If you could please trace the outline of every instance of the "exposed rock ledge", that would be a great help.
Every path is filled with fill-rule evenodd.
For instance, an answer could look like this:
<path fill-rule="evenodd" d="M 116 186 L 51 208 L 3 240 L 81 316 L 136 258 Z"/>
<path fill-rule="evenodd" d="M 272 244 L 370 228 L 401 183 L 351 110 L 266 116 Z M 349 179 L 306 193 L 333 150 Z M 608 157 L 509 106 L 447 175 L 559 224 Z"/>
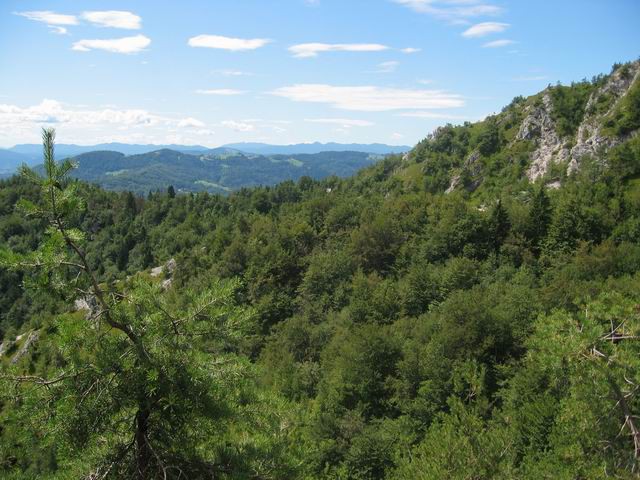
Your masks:
<path fill-rule="evenodd" d="M 19 342 L 26 337 L 26 339 L 20 347 L 18 351 L 14 354 L 10 361 L 12 365 L 16 364 L 20 359 L 26 355 L 34 343 L 38 342 L 40 335 L 40 331 L 35 330 L 30 332 L 19 335 L 13 340 L 6 339 L 6 340 L 0 343 L 0 356 L 3 356 Z"/>
<path fill-rule="evenodd" d="M 527 175 L 530 181 L 534 181 L 545 174 L 553 163 L 569 161 L 568 170 L 569 174 L 577 169 L 582 158 L 589 155 L 595 155 L 601 151 L 609 149 L 620 143 L 620 139 L 601 135 L 602 119 L 611 113 L 634 82 L 638 81 L 640 76 L 640 60 L 629 64 L 630 71 L 624 76 L 620 68 L 613 73 L 604 85 L 592 93 L 585 108 L 586 114 L 577 131 L 573 146 L 571 146 L 572 138 L 560 138 L 556 131 L 556 126 L 552 117 L 553 105 L 549 92 L 544 92 L 541 106 L 529 106 L 524 112 L 528 114 L 523 121 L 516 136 L 516 140 L 531 140 L 536 142 L 536 149 L 531 155 L 531 162 Z M 613 102 L 608 111 L 601 114 L 596 113 L 595 105 L 601 95 L 609 95 L 613 97 Z"/>

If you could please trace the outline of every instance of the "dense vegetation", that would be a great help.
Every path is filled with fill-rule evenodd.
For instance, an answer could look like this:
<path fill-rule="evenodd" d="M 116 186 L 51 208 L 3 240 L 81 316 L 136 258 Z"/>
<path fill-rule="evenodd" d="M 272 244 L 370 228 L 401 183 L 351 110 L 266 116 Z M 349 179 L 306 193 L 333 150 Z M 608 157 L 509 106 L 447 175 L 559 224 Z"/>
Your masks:
<path fill-rule="evenodd" d="M 230 195 L 154 193 L 145 198 L 102 190 L 65 177 L 65 164 L 48 167 L 46 180 L 18 176 L 0 184 L 0 242 L 4 269 L 0 271 L 2 338 L 7 342 L 26 332 L 2 357 L 3 379 L 0 402 L 0 469 L 7 478 L 132 478 L 326 478 L 330 479 L 635 478 L 640 467 L 640 187 L 640 135 L 631 136 L 600 158 L 584 158 L 578 171 L 555 168 L 534 185 L 522 177 L 532 145 L 514 140 L 522 104 L 537 99 L 517 99 L 499 115 L 480 123 L 444 127 L 417 146 L 408 158 L 389 157 L 347 179 L 285 181 L 274 187 L 244 189 Z M 70 302 L 90 291 L 99 300 L 91 318 L 69 309 Z M 172 258 L 177 265 L 169 286 L 147 270 Z M 566 109 L 584 108 L 581 83 L 563 92 Z M 622 119 L 634 118 L 633 99 L 625 98 Z M 17 355 L 32 332 L 40 335 L 23 356 Z M 443 194 L 456 174 L 464 188 Z M 546 183 L 561 177 L 562 189 L 548 189 Z M 565 111 L 563 118 L 577 118 L 585 113 Z M 465 160 L 477 150 L 476 164 Z M 53 212 L 51 199 L 64 207 Z M 22 198 L 22 211 L 13 207 Z"/>

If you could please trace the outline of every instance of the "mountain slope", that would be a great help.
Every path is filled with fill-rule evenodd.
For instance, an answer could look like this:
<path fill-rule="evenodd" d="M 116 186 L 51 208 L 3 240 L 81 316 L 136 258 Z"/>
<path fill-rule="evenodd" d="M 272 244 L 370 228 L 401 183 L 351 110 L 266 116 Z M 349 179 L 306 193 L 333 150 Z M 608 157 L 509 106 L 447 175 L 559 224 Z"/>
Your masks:
<path fill-rule="evenodd" d="M 14 171 L 21 165 L 24 163 L 28 164 L 30 161 L 30 157 L 19 153 L 14 152 L 10 150 L 0 149 L 0 174 L 6 173 L 10 173 Z"/>
<path fill-rule="evenodd" d="M 463 188 L 472 191 L 483 186 L 487 188 L 515 185 L 523 181 L 535 181 L 539 179 L 557 186 L 570 174 L 580 168 L 581 163 L 589 158 L 596 158 L 635 137 L 640 126 L 640 60 L 622 65 L 616 65 L 610 75 L 603 75 L 566 86 L 551 86 L 538 94 L 527 98 L 517 97 L 499 113 L 480 122 L 458 126 L 447 125 L 438 129 L 415 147 L 406 157 L 405 165 L 397 174 L 406 181 L 425 181 L 431 191 L 452 191 Z"/>
<path fill-rule="evenodd" d="M 115 143 L 104 143 L 106 144 L 90 145 L 86 146 L 70 144 L 62 144 L 56 145 L 56 153 L 59 158 L 71 157 L 95 151 L 113 151 L 122 153 L 126 155 L 133 155 L 147 153 L 163 149 L 170 149 L 182 152 L 197 152 L 206 151 L 207 147 L 196 145 L 192 146 L 174 145 L 131 144 Z M 39 164 L 42 160 L 42 146 L 38 144 L 19 144 L 7 150 L 26 156 L 29 164 Z"/>
<path fill-rule="evenodd" d="M 193 155 L 166 149 L 138 155 L 126 156 L 118 152 L 104 151 L 91 152 L 73 157 L 79 167 L 72 174 L 77 178 L 97 184 L 109 190 L 128 190 L 141 194 L 158 189 L 165 190 L 170 184 L 179 191 L 188 192 L 205 191 L 223 193 L 245 187 L 276 184 L 285 180 L 296 180 L 303 176 L 307 176 L 318 179 L 333 175 L 348 176 L 382 157 L 360 152 L 326 152 L 315 154 L 262 156 L 246 154 L 227 148 L 221 148 L 212 153 Z"/>
<path fill-rule="evenodd" d="M 122 153 L 126 155 L 138 155 L 165 149 L 197 155 L 202 154 L 217 154 L 233 152 L 266 155 L 315 154 L 330 151 L 338 152 L 353 151 L 375 154 L 403 153 L 409 151 L 411 147 L 405 146 L 392 146 L 381 144 L 350 144 L 328 143 L 317 143 L 286 145 L 271 145 L 263 143 L 241 143 L 225 145 L 212 149 L 199 145 L 165 145 L 108 143 L 93 145 L 60 144 L 56 146 L 56 152 L 59 158 L 76 156 L 95 151 L 113 151 Z M 18 166 L 23 162 L 33 166 L 42 162 L 42 146 L 38 144 L 20 144 L 8 149 L 0 149 L 0 152 L 11 152 L 21 159 Z M 0 156 L 0 170 L 3 170 L 3 162 Z M 8 170 L 13 164 L 6 163 Z"/>

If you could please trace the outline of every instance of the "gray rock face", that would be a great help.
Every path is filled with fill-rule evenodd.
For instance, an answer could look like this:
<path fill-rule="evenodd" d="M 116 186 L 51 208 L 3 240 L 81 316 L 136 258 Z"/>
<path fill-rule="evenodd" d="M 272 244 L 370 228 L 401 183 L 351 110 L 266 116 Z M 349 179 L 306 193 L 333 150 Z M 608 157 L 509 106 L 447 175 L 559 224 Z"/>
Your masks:
<path fill-rule="evenodd" d="M 173 259 L 168 260 L 165 264 L 151 269 L 150 274 L 153 278 L 158 277 L 162 274 L 171 275 L 174 273 L 177 266 L 175 259 L 171 258 Z"/>
<path fill-rule="evenodd" d="M 595 155 L 607 150 L 620 143 L 622 139 L 601 135 L 602 119 L 610 114 L 635 81 L 640 81 L 640 60 L 630 64 L 628 74 L 624 76 L 620 69 L 613 73 L 604 85 L 592 93 L 585 108 L 586 114 L 577 131 L 575 138 L 562 138 L 557 134 L 555 122 L 552 117 L 553 103 L 548 91 L 543 94 L 541 106 L 529 106 L 525 111 L 526 115 L 516 136 L 516 140 L 528 140 L 536 142 L 536 149 L 531 155 L 531 163 L 526 175 L 530 181 L 534 181 L 545 174 L 553 163 L 569 161 L 568 168 L 568 174 L 579 168 L 580 160 L 586 156 Z M 602 95 L 606 95 L 612 98 L 611 106 L 608 111 L 598 113 L 595 106 Z"/>
<path fill-rule="evenodd" d="M 21 347 L 16 353 L 13 357 L 10 362 L 12 365 L 17 363 L 23 356 L 27 354 L 32 345 L 37 342 L 40 336 L 40 331 L 32 331 L 29 335 Z"/>
<path fill-rule="evenodd" d="M 166 273 L 172 275 L 175 271 L 177 264 L 176 260 L 172 258 L 165 264 L 165 269 Z"/>
<path fill-rule="evenodd" d="M 545 92 L 542 98 L 542 105 L 539 107 L 532 106 L 527 108 L 527 114 L 516 136 L 516 140 L 531 140 L 535 141 L 537 145 L 536 149 L 531 155 L 531 163 L 526 175 L 530 181 L 534 181 L 548 171 L 550 165 L 554 162 L 567 160 L 570 154 L 568 149 L 565 145 L 564 140 L 559 137 L 556 131 L 556 126 L 551 114 L 553 107 L 551 98 L 548 92 Z"/>
<path fill-rule="evenodd" d="M 177 267 L 177 263 L 175 259 L 172 258 L 163 265 L 156 267 L 151 270 L 150 275 L 155 278 L 163 274 L 169 278 L 164 279 L 161 284 L 161 287 L 165 290 L 169 289 L 172 285 L 173 281 L 172 277 Z"/>
<path fill-rule="evenodd" d="M 611 148 L 620 143 L 621 139 L 613 137 L 606 137 L 601 134 L 602 118 L 610 114 L 617 106 L 622 97 L 626 94 L 635 81 L 640 81 L 640 62 L 635 62 L 630 65 L 629 75 L 623 75 L 619 68 L 605 84 L 590 96 L 586 108 L 586 115 L 577 132 L 575 145 L 571 150 L 571 160 L 568 167 L 568 174 L 578 169 L 580 159 L 586 156 L 593 155 Z M 598 115 L 595 109 L 598 99 L 604 95 L 611 96 L 614 100 L 607 112 Z"/>
<path fill-rule="evenodd" d="M 477 151 L 473 151 L 465 160 L 463 165 L 463 169 L 469 172 L 473 178 L 481 172 L 481 165 L 478 161 L 480 158 L 480 153 Z M 459 187 L 462 179 L 460 175 L 454 175 L 452 178 L 449 186 L 445 192 L 447 194 L 451 193 Z M 471 189 L 475 189 L 480 182 L 474 181 L 472 185 L 471 184 Z"/>
<path fill-rule="evenodd" d="M 89 320 L 96 318 L 99 314 L 100 310 L 96 297 L 92 295 L 85 295 L 87 296 L 76 299 L 74 303 L 74 311 L 86 311 L 85 319 Z"/>

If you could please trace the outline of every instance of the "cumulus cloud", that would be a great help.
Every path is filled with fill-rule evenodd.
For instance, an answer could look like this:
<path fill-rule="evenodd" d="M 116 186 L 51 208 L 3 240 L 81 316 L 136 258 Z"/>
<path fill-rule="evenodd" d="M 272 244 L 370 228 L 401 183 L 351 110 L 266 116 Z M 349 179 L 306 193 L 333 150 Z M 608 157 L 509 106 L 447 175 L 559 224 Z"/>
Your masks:
<path fill-rule="evenodd" d="M 15 12 L 15 14 L 29 19 L 47 24 L 53 33 L 60 34 L 68 34 L 66 26 L 74 26 L 80 24 L 80 19 L 96 26 L 124 29 L 141 29 L 141 18 L 133 13 L 128 11 L 113 11 L 88 11 L 84 12 L 78 16 L 74 15 L 62 14 L 50 11 L 37 11 Z"/>
<path fill-rule="evenodd" d="M 56 100 L 44 99 L 40 104 L 27 107 L 21 107 L 14 105 L 0 104 L 0 125 L 5 126 L 12 123 L 19 125 L 27 125 L 31 128 L 37 128 L 38 124 L 46 123 L 53 124 L 59 123 L 74 124 L 78 126 L 87 125 L 97 125 L 114 124 L 131 126 L 138 125 L 155 125 L 161 123 L 170 123 L 169 119 L 152 114 L 145 110 L 137 109 L 120 109 L 108 108 L 101 110 L 89 110 L 76 107 L 69 107 Z"/>
<path fill-rule="evenodd" d="M 73 43 L 72 50 L 86 52 L 92 50 L 102 50 L 115 53 L 130 54 L 138 53 L 142 51 L 150 45 L 151 41 L 148 37 L 140 34 L 135 36 L 112 39 L 86 39 Z"/>
<path fill-rule="evenodd" d="M 480 0 L 392 0 L 396 3 L 409 8 L 419 13 L 429 14 L 439 18 L 455 22 L 461 22 L 473 17 L 497 15 L 503 10 L 499 7 L 489 3 L 485 3 Z"/>
<path fill-rule="evenodd" d="M 259 38 L 253 39 L 244 39 L 213 35 L 203 35 L 205 34 L 193 37 L 188 40 L 188 45 L 192 47 L 196 47 L 217 49 L 221 49 L 231 51 L 241 51 L 254 50 L 262 47 L 271 42 L 271 40 Z"/>
<path fill-rule="evenodd" d="M 403 53 L 408 54 L 417 53 L 421 51 L 421 49 L 419 48 L 409 47 L 399 50 Z"/>
<path fill-rule="evenodd" d="M 60 35 L 64 35 L 68 34 L 68 32 L 67 28 L 59 26 L 53 25 L 48 25 L 48 26 L 52 33 L 54 33 Z"/>
<path fill-rule="evenodd" d="M 0 104 L 0 124 L 7 126 L 14 122 L 17 125 L 28 123 L 38 124 L 49 123 L 62 123 L 70 121 L 70 115 L 65 111 L 60 103 L 54 100 L 44 99 L 40 104 L 23 108 L 14 105 Z"/>
<path fill-rule="evenodd" d="M 491 34 L 495 33 L 499 33 L 505 31 L 510 25 L 506 23 L 494 22 L 484 22 L 472 26 L 463 32 L 462 36 L 469 38 L 473 38 L 482 37 Z"/>
<path fill-rule="evenodd" d="M 120 11 L 112 10 L 110 11 L 87 11 L 82 13 L 81 18 L 97 26 L 124 29 L 131 29 L 135 30 L 141 28 L 141 17 L 138 16 L 128 11 Z"/>
<path fill-rule="evenodd" d="M 359 52 L 371 52 L 388 50 L 390 48 L 384 45 L 378 44 L 357 43 L 351 44 L 338 44 L 316 43 L 305 43 L 291 46 L 288 50 L 297 58 L 304 58 L 315 57 L 320 53 L 334 51 Z"/>
<path fill-rule="evenodd" d="M 485 43 L 483 46 L 485 48 L 498 48 L 507 46 L 511 45 L 515 43 L 513 40 L 505 39 L 500 39 L 502 40 L 497 40 Z"/>
<path fill-rule="evenodd" d="M 369 121 L 356 119 L 334 118 L 316 118 L 314 119 L 306 119 L 303 121 L 311 123 L 330 124 L 334 124 L 339 125 L 344 128 L 357 127 L 365 127 L 372 126 L 375 124 Z"/>
<path fill-rule="evenodd" d="M 61 14 L 50 11 L 27 11 L 25 12 L 15 12 L 16 15 L 22 16 L 30 20 L 41 22 L 50 25 L 63 25 L 65 26 L 78 25 L 78 21 L 77 17 L 73 15 Z"/>
<path fill-rule="evenodd" d="M 245 122 L 240 122 L 232 120 L 226 120 L 221 122 L 221 125 L 236 131 L 243 132 L 249 132 L 254 130 L 255 128 L 253 124 Z"/>
<path fill-rule="evenodd" d="M 204 122 L 201 121 L 191 117 L 190 117 L 182 119 L 178 123 L 178 127 L 183 128 L 203 128 L 206 126 Z"/>
<path fill-rule="evenodd" d="M 233 89 L 197 89 L 196 93 L 204 95 L 211 95 L 228 96 L 239 95 L 245 93 L 244 91 Z"/>
<path fill-rule="evenodd" d="M 175 118 L 141 109 L 110 106 L 102 108 L 69 105 L 52 99 L 45 99 L 36 105 L 26 106 L 0 104 L 0 141 L 5 144 L 18 141 L 37 142 L 41 126 L 55 125 L 68 141 L 86 143 L 89 139 L 97 143 L 104 141 L 120 141 L 126 136 L 131 139 L 143 140 L 152 143 L 166 143 L 168 132 L 182 132 L 194 138 L 212 133 L 201 120 L 193 118 Z"/>
<path fill-rule="evenodd" d="M 298 102 L 326 103 L 338 109 L 358 111 L 383 111 L 445 108 L 460 107 L 464 105 L 464 99 L 459 95 L 437 90 L 385 88 L 373 86 L 335 86 L 323 84 L 297 84 L 279 88 L 269 93 Z"/>

